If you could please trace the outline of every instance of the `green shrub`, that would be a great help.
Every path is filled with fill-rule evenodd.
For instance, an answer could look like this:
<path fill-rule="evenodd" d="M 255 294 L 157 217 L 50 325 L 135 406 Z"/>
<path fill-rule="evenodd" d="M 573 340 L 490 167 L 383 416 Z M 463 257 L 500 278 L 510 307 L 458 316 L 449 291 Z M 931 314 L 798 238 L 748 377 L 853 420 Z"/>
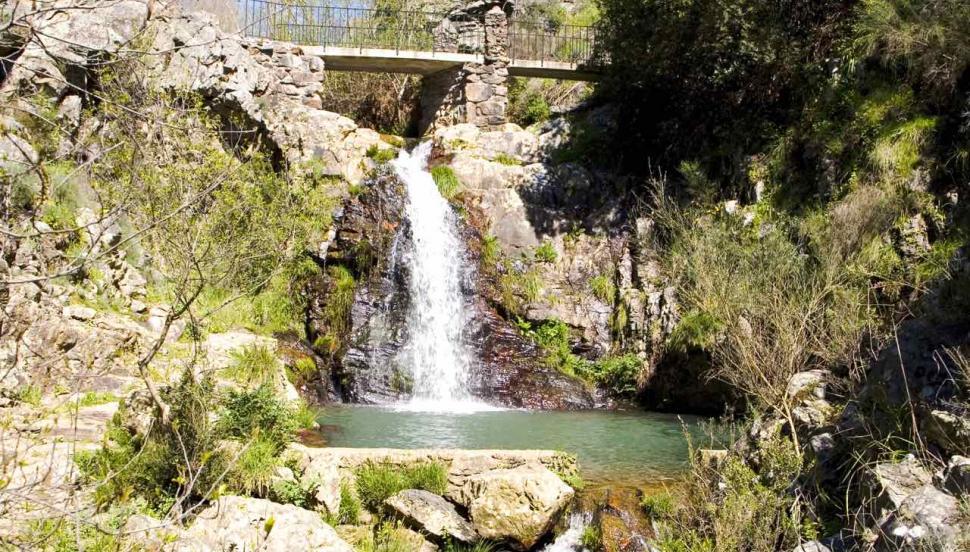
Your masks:
<path fill-rule="evenodd" d="M 164 514 L 178 495 L 201 496 L 210 492 L 225 467 L 225 457 L 217 450 L 218 437 L 210 417 L 212 406 L 215 402 L 211 378 L 197 382 L 188 369 L 178 384 L 162 392 L 162 398 L 169 405 L 171 422 L 168 426 L 155 422 L 148 436 L 132 436 L 121 424 L 120 412 L 108 426 L 103 447 L 97 451 L 80 452 L 74 456 L 85 482 L 95 485 L 94 502 L 100 509 L 136 496 L 144 499 L 151 511 Z"/>
<path fill-rule="evenodd" d="M 707 313 L 694 309 L 683 315 L 667 339 L 667 345 L 672 349 L 686 352 L 690 349 L 708 350 L 714 346 L 718 332 L 722 326 L 714 317 Z"/>
<path fill-rule="evenodd" d="M 244 444 L 245 448 L 231 464 L 231 468 L 226 477 L 225 484 L 230 491 L 241 494 L 261 496 L 266 496 L 270 489 L 270 485 L 280 463 L 278 444 L 266 436 L 257 434 L 252 440 Z"/>
<path fill-rule="evenodd" d="M 631 396 L 637 392 L 637 381 L 643 366 L 643 362 L 636 354 L 630 353 L 624 355 L 604 358 L 593 363 L 586 368 L 587 377 L 606 389 L 611 393 L 618 396 Z"/>
<path fill-rule="evenodd" d="M 412 466 L 398 466 L 369 462 L 355 469 L 357 493 L 362 504 L 371 511 L 378 512 L 386 499 L 404 489 L 421 489 L 437 494 L 444 494 L 447 486 L 447 470 L 445 466 L 436 462 L 416 464 Z"/>
<path fill-rule="evenodd" d="M 457 176 L 452 168 L 444 165 L 439 165 L 431 168 L 431 174 L 440 193 L 445 199 L 450 201 L 454 199 L 460 191 L 461 183 Z"/>
<path fill-rule="evenodd" d="M 551 263 L 555 262 L 558 256 L 555 246 L 549 241 L 545 241 L 537 247 L 534 252 L 534 257 L 538 262 L 547 263 Z"/>
<path fill-rule="evenodd" d="M 254 344 L 230 352 L 232 362 L 225 370 L 226 375 L 237 381 L 245 383 L 257 383 L 261 384 L 273 382 L 279 370 L 280 364 L 274 353 L 264 345 Z"/>
<path fill-rule="evenodd" d="M 256 438 L 261 438 L 272 444 L 277 452 L 283 450 L 293 437 L 299 422 L 296 418 L 294 409 L 285 403 L 275 395 L 272 385 L 265 383 L 253 391 L 231 389 L 222 403 L 223 409 L 218 424 L 220 434 L 227 438 L 245 441 Z"/>
<path fill-rule="evenodd" d="M 389 162 L 397 157 L 397 153 L 395 149 L 391 148 L 381 148 L 376 144 L 369 146 L 366 152 L 367 157 L 375 161 L 376 163 L 381 164 Z"/>

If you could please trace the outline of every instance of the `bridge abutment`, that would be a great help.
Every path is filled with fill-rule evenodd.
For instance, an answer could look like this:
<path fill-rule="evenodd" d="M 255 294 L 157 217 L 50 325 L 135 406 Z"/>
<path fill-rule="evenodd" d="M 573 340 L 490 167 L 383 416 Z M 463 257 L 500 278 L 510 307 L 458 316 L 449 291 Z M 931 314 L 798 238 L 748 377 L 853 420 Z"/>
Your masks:
<path fill-rule="evenodd" d="M 459 52 L 473 48 L 482 53 L 483 63 L 467 63 L 458 68 L 446 70 L 424 77 L 421 102 L 422 118 L 419 126 L 422 134 L 432 132 L 437 128 L 463 122 L 486 128 L 497 127 L 507 123 L 509 22 L 507 10 L 512 8 L 509 2 L 502 4 L 493 0 L 484 3 L 477 1 L 451 13 L 436 32 L 435 45 L 445 51 Z M 474 37 L 484 37 L 477 42 Z"/>

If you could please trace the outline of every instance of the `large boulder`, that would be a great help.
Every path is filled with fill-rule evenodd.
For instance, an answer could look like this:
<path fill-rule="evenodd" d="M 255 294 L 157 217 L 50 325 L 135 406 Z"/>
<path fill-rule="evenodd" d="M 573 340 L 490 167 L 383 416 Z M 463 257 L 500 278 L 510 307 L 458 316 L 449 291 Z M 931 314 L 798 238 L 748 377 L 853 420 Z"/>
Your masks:
<path fill-rule="evenodd" d="M 528 550 L 552 529 L 575 494 L 572 488 L 567 485 L 556 475 L 542 465 L 530 464 L 516 468 L 494 470 L 470 476 L 452 498 L 467 508 L 473 527 L 484 538 L 506 541 L 517 550 Z"/>
<path fill-rule="evenodd" d="M 243 551 L 258 550 L 269 552 L 288 552 L 296 550 L 313 550 L 323 552 L 353 552 L 353 548 L 339 537 L 335 531 L 316 513 L 291 505 L 278 504 L 267 500 L 235 496 L 225 496 L 216 501 L 200 513 L 193 523 L 169 549 L 175 552 L 203 552 L 233 550 Z"/>
<path fill-rule="evenodd" d="M 479 537 L 473 526 L 456 511 L 455 506 L 440 496 L 424 490 L 408 489 L 399 492 L 386 500 L 385 504 L 410 525 L 440 541 L 457 541 L 465 543 L 473 543 L 478 541 Z"/>
<path fill-rule="evenodd" d="M 970 529 L 963 521 L 958 499 L 934 487 L 932 474 L 918 462 L 914 456 L 910 455 L 896 463 L 880 463 L 873 468 L 870 480 L 870 487 L 880 512 L 879 521 L 881 538 L 876 548 L 883 550 L 894 550 L 906 543 L 917 541 L 937 542 L 943 546 L 942 550 L 956 550 L 956 541 Z"/>

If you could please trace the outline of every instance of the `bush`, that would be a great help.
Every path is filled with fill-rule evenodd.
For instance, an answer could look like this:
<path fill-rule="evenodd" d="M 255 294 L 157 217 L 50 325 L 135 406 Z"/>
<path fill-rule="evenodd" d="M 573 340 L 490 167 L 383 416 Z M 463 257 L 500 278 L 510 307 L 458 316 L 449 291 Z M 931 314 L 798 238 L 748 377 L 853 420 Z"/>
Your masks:
<path fill-rule="evenodd" d="M 268 437 L 258 434 L 247 443 L 243 443 L 244 449 L 232 463 L 226 478 L 225 483 L 228 489 L 235 493 L 260 496 L 266 496 L 270 489 L 270 484 L 280 464 L 278 444 Z M 226 459 L 231 461 L 231 451 Z"/>
<path fill-rule="evenodd" d="M 652 519 L 663 520 L 672 517 L 675 511 L 673 496 L 668 493 L 660 493 L 662 494 L 651 495 L 643 497 L 640 504 L 645 514 Z"/>
<path fill-rule="evenodd" d="M 451 167 L 443 165 L 439 165 L 431 168 L 431 174 L 440 193 L 445 199 L 451 201 L 456 197 L 461 187 L 461 183 Z"/>
<path fill-rule="evenodd" d="M 264 384 L 251 391 L 231 390 L 222 402 L 223 409 L 218 424 L 220 434 L 226 438 L 244 441 L 259 438 L 271 444 L 277 453 L 285 448 L 292 439 L 299 423 L 295 415 L 295 410 L 274 394 L 273 386 Z"/>
<path fill-rule="evenodd" d="M 637 391 L 637 381 L 643 366 L 643 361 L 635 354 L 630 353 L 621 356 L 609 357 L 594 362 L 586 369 L 587 379 L 591 379 L 614 395 L 619 396 L 633 396 Z"/>
<path fill-rule="evenodd" d="M 698 455 L 692 453 L 692 471 L 687 483 L 685 499 L 678 510 L 664 497 L 652 497 L 644 503 L 658 525 L 662 551 L 691 550 L 748 550 L 754 552 L 769 552 L 796 547 L 801 541 L 807 506 L 790 489 L 798 478 L 802 465 L 799 453 L 792 442 L 784 437 L 776 436 L 762 443 L 758 456 L 761 465 L 755 470 L 736 455 L 731 455 L 721 463 L 718 471 L 702 464 Z"/>
<path fill-rule="evenodd" d="M 407 489 L 421 489 L 437 494 L 444 494 L 447 486 L 447 470 L 445 466 L 439 463 L 422 463 L 404 467 L 368 462 L 355 470 L 357 492 L 362 504 L 371 511 L 378 512 L 382 507 L 385 500 L 400 491 Z"/>

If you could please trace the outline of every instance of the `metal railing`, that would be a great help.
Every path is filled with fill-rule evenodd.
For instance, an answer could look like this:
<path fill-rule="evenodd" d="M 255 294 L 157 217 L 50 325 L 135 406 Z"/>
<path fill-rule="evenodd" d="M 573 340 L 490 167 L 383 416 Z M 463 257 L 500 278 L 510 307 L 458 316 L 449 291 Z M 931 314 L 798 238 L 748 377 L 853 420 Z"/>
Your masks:
<path fill-rule="evenodd" d="M 307 3 L 290 3 L 268 0 L 237 0 L 242 11 L 243 31 L 248 36 L 296 43 L 302 45 L 428 51 L 435 51 L 435 30 L 447 14 L 433 12 L 346 7 Z"/>
<path fill-rule="evenodd" d="M 519 19 L 513 15 L 509 23 L 509 56 L 513 61 L 518 60 L 543 62 L 547 61 L 566 62 L 581 65 L 596 65 L 595 28 L 590 26 L 569 25 L 534 19 Z"/>
<path fill-rule="evenodd" d="M 436 36 L 448 14 L 440 12 L 347 7 L 316 3 L 311 0 L 237 0 L 243 31 L 248 36 L 295 43 L 301 45 L 424 51 L 436 52 Z M 593 27 L 555 24 L 530 20 L 518 20 L 513 16 L 509 23 L 508 53 L 511 59 L 537 62 L 554 61 L 591 65 L 595 58 L 595 33 Z M 484 49 L 484 31 L 481 25 L 459 23 L 457 41 L 459 52 L 481 54 Z"/>

